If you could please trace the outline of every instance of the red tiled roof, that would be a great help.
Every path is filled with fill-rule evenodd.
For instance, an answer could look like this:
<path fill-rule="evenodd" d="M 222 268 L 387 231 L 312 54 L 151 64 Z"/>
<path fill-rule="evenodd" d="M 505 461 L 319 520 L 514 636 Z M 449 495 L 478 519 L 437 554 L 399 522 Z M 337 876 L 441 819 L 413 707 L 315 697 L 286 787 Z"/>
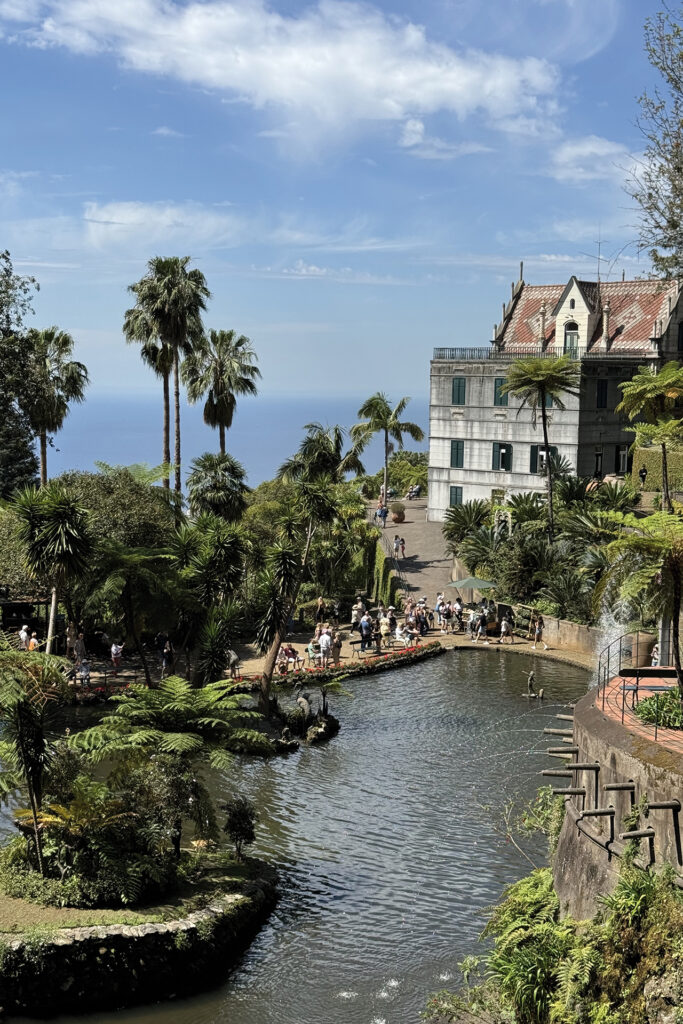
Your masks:
<path fill-rule="evenodd" d="M 599 288 L 596 282 L 578 282 L 584 296 L 595 310 L 609 301 L 611 352 L 648 351 L 650 338 L 654 333 L 654 321 L 659 320 L 667 321 L 669 315 L 668 298 L 675 302 L 679 287 L 674 281 L 668 284 L 655 280 L 602 282 Z M 523 284 L 509 320 L 499 341 L 507 349 L 531 349 L 540 346 L 541 317 L 540 312 L 542 304 L 546 305 L 545 328 L 546 347 L 555 340 L 555 319 L 551 313 L 565 290 L 566 284 L 536 286 Z M 600 341 L 602 334 L 602 318 L 600 317 L 593 336 L 588 343 L 589 348 Z"/>

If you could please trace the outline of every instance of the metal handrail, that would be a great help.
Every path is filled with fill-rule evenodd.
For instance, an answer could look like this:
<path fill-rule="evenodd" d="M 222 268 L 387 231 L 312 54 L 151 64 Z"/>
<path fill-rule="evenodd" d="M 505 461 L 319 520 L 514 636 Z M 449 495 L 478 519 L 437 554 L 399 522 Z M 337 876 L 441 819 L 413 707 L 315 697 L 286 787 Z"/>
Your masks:
<path fill-rule="evenodd" d="M 620 673 L 623 668 L 634 668 L 638 666 L 644 656 L 648 655 L 651 648 L 653 634 L 645 631 L 635 630 L 621 635 L 607 645 L 599 654 L 597 674 L 597 680 L 598 698 L 602 700 L 602 711 L 605 706 L 605 694 L 607 685 L 612 678 Z M 671 645 L 669 640 L 660 651 L 659 665 L 670 665 Z"/>
<path fill-rule="evenodd" d="M 473 361 L 507 361 L 525 358 L 553 358 L 566 353 L 562 350 L 551 347 L 542 351 L 539 347 L 533 347 L 504 350 L 491 345 L 490 347 L 471 347 L 437 348 L 433 349 L 433 360 Z M 577 359 L 615 359 L 621 361 L 631 359 L 656 358 L 659 353 L 649 348 L 625 351 L 603 351 L 580 346 L 571 348 L 568 353 Z"/>

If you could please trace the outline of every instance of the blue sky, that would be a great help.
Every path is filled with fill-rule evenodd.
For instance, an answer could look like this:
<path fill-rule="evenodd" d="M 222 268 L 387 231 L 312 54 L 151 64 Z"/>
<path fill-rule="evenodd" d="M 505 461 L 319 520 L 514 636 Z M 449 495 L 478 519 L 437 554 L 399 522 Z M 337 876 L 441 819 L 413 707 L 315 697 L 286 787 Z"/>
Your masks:
<path fill-rule="evenodd" d="M 192 255 L 213 291 L 206 325 L 249 334 L 261 358 L 264 394 L 363 396 L 382 387 L 390 396 L 427 394 L 429 356 L 434 345 L 486 344 L 522 257 L 527 281 L 565 281 L 573 272 L 594 278 L 598 236 L 612 277 L 648 272 L 635 246 L 637 215 L 621 184 L 641 149 L 635 97 L 654 82 L 642 49 L 642 23 L 660 5 L 650 0 L 410 0 L 389 4 L 324 1 L 263 4 L 255 0 L 0 0 L 0 73 L 4 102 L 0 111 L 0 248 L 9 247 L 17 269 L 40 278 L 35 324 L 56 324 L 72 333 L 92 376 L 92 394 L 156 392 L 158 385 L 120 335 L 127 285 L 142 276 L 151 255 Z"/>

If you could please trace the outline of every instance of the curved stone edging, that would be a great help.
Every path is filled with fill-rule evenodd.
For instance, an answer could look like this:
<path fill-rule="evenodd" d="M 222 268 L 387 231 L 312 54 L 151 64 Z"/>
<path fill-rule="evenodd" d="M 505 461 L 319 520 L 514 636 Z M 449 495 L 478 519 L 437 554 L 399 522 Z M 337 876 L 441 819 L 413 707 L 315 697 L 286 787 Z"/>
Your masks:
<path fill-rule="evenodd" d="M 0 1004 L 6 1012 L 44 1017 L 66 1012 L 79 1013 L 107 1010 L 191 994 L 209 986 L 236 964 L 238 958 L 269 915 L 277 900 L 275 871 L 268 869 L 258 881 L 249 882 L 243 892 L 226 894 L 180 920 L 131 926 L 121 925 L 68 928 L 36 935 L 0 935 Z"/>

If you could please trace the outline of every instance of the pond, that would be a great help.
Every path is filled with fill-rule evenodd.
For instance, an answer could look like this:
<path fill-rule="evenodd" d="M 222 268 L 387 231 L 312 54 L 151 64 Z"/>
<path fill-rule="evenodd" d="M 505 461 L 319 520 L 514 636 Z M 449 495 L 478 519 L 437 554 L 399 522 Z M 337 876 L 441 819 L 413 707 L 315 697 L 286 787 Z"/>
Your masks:
<path fill-rule="evenodd" d="M 504 887 L 527 872 L 531 866 L 500 833 L 501 813 L 509 800 L 530 800 L 540 783 L 538 772 L 549 765 L 543 727 L 557 724 L 553 716 L 588 690 L 589 674 L 578 668 L 492 649 L 464 649 L 397 671 L 348 681 L 353 697 L 333 697 L 333 709 L 342 721 L 342 732 L 330 744 L 264 763 L 240 762 L 224 781 L 224 795 L 247 794 L 261 810 L 255 852 L 277 863 L 282 873 L 282 897 L 277 909 L 231 976 L 213 991 L 190 1000 L 88 1017 L 92 1024 L 390 1024 L 417 1022 L 429 993 L 455 981 L 458 961 L 473 951 L 484 920 L 482 911 L 499 898 Z M 522 698 L 530 668 L 548 696 L 544 704 Z M 538 864 L 544 861 L 544 843 L 535 840 L 524 845 Z"/>

